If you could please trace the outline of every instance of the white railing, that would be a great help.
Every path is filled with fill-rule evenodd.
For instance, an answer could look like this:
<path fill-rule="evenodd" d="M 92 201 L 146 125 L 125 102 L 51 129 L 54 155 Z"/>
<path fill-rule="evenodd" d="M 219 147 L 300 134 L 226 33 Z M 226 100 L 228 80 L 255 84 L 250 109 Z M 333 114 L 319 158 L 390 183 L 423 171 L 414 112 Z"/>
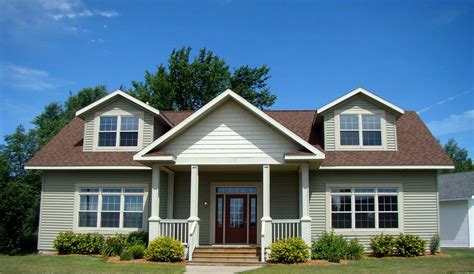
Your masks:
<path fill-rule="evenodd" d="M 180 241 L 185 245 L 187 245 L 188 241 L 188 221 L 185 219 L 164 219 L 160 220 L 160 230 L 161 236 L 167 236 L 175 239 Z"/>
<path fill-rule="evenodd" d="M 192 256 L 195 249 L 198 246 L 199 242 L 199 226 L 198 221 L 193 221 L 190 229 L 189 230 L 188 244 L 187 248 L 188 254 L 188 260 L 190 261 L 192 260 Z"/>
<path fill-rule="evenodd" d="M 272 220 L 272 242 L 275 242 L 279 240 L 294 237 L 301 237 L 301 233 L 300 220 L 298 219 L 283 219 L 279 220 Z"/>

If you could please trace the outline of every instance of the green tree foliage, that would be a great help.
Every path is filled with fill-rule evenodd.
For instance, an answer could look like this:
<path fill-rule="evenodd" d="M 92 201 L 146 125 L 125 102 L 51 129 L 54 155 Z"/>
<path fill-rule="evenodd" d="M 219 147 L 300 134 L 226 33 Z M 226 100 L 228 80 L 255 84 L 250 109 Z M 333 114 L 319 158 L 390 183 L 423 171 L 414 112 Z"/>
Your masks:
<path fill-rule="evenodd" d="M 32 155 L 51 139 L 74 115 L 75 111 L 91 103 L 107 94 L 105 86 L 98 86 L 94 88 L 86 88 L 81 90 L 75 95 L 71 95 L 64 105 L 57 103 L 52 103 L 46 106 L 43 112 L 34 119 L 33 123 L 35 127 L 27 132 L 21 124 L 13 134 L 5 136 L 5 145 L 0 147 L 0 253 L 14 254 L 35 249 L 36 245 L 35 235 L 38 222 L 38 214 L 41 184 L 41 173 L 37 171 L 27 171 L 23 168 Z"/>
<path fill-rule="evenodd" d="M 474 167 L 471 158 L 468 157 L 468 153 L 467 149 L 459 147 L 458 143 L 453 139 L 450 139 L 443 147 L 443 149 L 448 156 L 453 160 L 455 168 L 454 170 L 444 170 L 443 173 L 461 172 L 465 171 L 474 170 Z"/>
<path fill-rule="evenodd" d="M 169 58 L 167 66 L 161 64 L 155 73 L 146 71 L 144 82 L 132 81 L 132 87 L 130 94 L 160 110 L 194 110 L 201 107 L 223 91 L 228 88 L 239 94 L 253 104 L 262 109 L 274 104 L 276 96 L 271 94 L 266 80 L 270 79 L 268 66 L 263 66 L 254 68 L 247 66 L 242 66 L 231 71 L 225 61 L 209 50 L 203 48 L 195 58 L 191 60 L 191 47 L 183 47 L 172 52 Z"/>

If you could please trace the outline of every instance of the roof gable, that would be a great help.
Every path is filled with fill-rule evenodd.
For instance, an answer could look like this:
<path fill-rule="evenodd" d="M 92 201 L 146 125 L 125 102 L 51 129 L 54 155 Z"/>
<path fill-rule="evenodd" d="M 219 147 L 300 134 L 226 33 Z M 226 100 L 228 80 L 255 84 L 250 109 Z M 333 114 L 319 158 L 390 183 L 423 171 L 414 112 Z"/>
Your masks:
<path fill-rule="evenodd" d="M 357 96 L 361 95 L 369 98 L 379 104 L 399 115 L 404 114 L 404 110 L 397 106 L 374 94 L 360 87 L 325 105 L 318 109 L 318 114 L 328 111 L 336 106 L 346 102 Z"/>
<path fill-rule="evenodd" d="M 272 118 L 261 110 L 257 108 L 240 96 L 228 89 L 212 100 L 200 109 L 193 113 L 172 129 L 134 156 L 134 160 L 149 160 L 142 157 L 151 151 L 161 144 L 163 144 L 167 142 L 184 131 L 196 122 L 228 100 L 232 100 L 242 107 L 246 111 L 248 111 L 257 117 L 278 132 L 282 134 L 309 151 L 315 155 L 315 159 L 325 159 L 324 153 L 319 150 Z"/>

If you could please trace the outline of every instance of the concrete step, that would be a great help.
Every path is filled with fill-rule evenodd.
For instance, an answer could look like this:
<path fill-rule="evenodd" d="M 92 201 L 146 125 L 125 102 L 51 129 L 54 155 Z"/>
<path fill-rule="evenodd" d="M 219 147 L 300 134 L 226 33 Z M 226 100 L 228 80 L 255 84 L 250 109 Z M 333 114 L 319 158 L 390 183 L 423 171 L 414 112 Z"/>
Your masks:
<path fill-rule="evenodd" d="M 245 257 L 247 258 L 260 257 L 260 254 L 254 253 L 256 252 L 249 253 L 241 252 L 237 253 L 237 252 L 228 253 L 224 253 L 206 252 L 196 252 L 193 254 L 193 258 L 200 257 L 225 257 L 223 258 L 230 257 Z"/>
<path fill-rule="evenodd" d="M 246 257 L 197 257 L 197 258 L 193 256 L 193 261 L 198 262 L 244 262 L 259 262 L 259 258 L 257 257 L 250 258 Z"/>
<path fill-rule="evenodd" d="M 226 248 L 220 247 L 216 248 L 210 247 L 199 247 L 195 249 L 195 252 L 204 252 L 223 253 L 231 253 L 235 252 L 242 253 L 258 253 L 260 252 L 260 248 L 244 248 L 224 247 Z"/>
<path fill-rule="evenodd" d="M 196 264 L 207 265 L 211 264 L 224 265 L 250 265 L 261 264 L 260 259 L 260 247 L 251 247 L 243 246 L 239 247 L 233 246 L 203 246 L 195 249 L 192 261 L 187 262 L 190 264 Z"/>
<path fill-rule="evenodd" d="M 188 261 L 187 264 L 190 265 L 203 265 L 210 266 L 239 266 L 260 265 L 264 265 L 264 263 L 260 262 L 219 262 L 199 261 Z"/>

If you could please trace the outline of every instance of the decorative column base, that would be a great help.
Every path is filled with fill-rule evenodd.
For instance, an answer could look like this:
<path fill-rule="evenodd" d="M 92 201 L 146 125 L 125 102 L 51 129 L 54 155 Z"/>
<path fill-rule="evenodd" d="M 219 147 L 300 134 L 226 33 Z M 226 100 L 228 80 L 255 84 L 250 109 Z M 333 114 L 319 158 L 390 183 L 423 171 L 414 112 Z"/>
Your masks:
<path fill-rule="evenodd" d="M 261 220 L 262 224 L 262 226 L 264 225 L 265 226 L 264 235 L 262 235 L 261 244 L 261 261 L 264 262 L 268 259 L 268 255 L 269 253 L 267 252 L 269 249 L 273 239 L 272 230 L 272 218 L 268 216 L 264 217 L 263 216 Z"/>
<path fill-rule="evenodd" d="M 310 250 L 310 255 L 311 253 L 311 224 L 312 218 L 308 216 L 305 216 L 300 219 L 301 221 L 301 237 L 303 240 L 308 246 Z"/>
<path fill-rule="evenodd" d="M 160 224 L 161 218 L 157 216 L 153 216 L 148 219 L 149 223 L 148 225 L 149 241 L 151 241 L 160 236 L 161 234 L 160 228 Z"/>

